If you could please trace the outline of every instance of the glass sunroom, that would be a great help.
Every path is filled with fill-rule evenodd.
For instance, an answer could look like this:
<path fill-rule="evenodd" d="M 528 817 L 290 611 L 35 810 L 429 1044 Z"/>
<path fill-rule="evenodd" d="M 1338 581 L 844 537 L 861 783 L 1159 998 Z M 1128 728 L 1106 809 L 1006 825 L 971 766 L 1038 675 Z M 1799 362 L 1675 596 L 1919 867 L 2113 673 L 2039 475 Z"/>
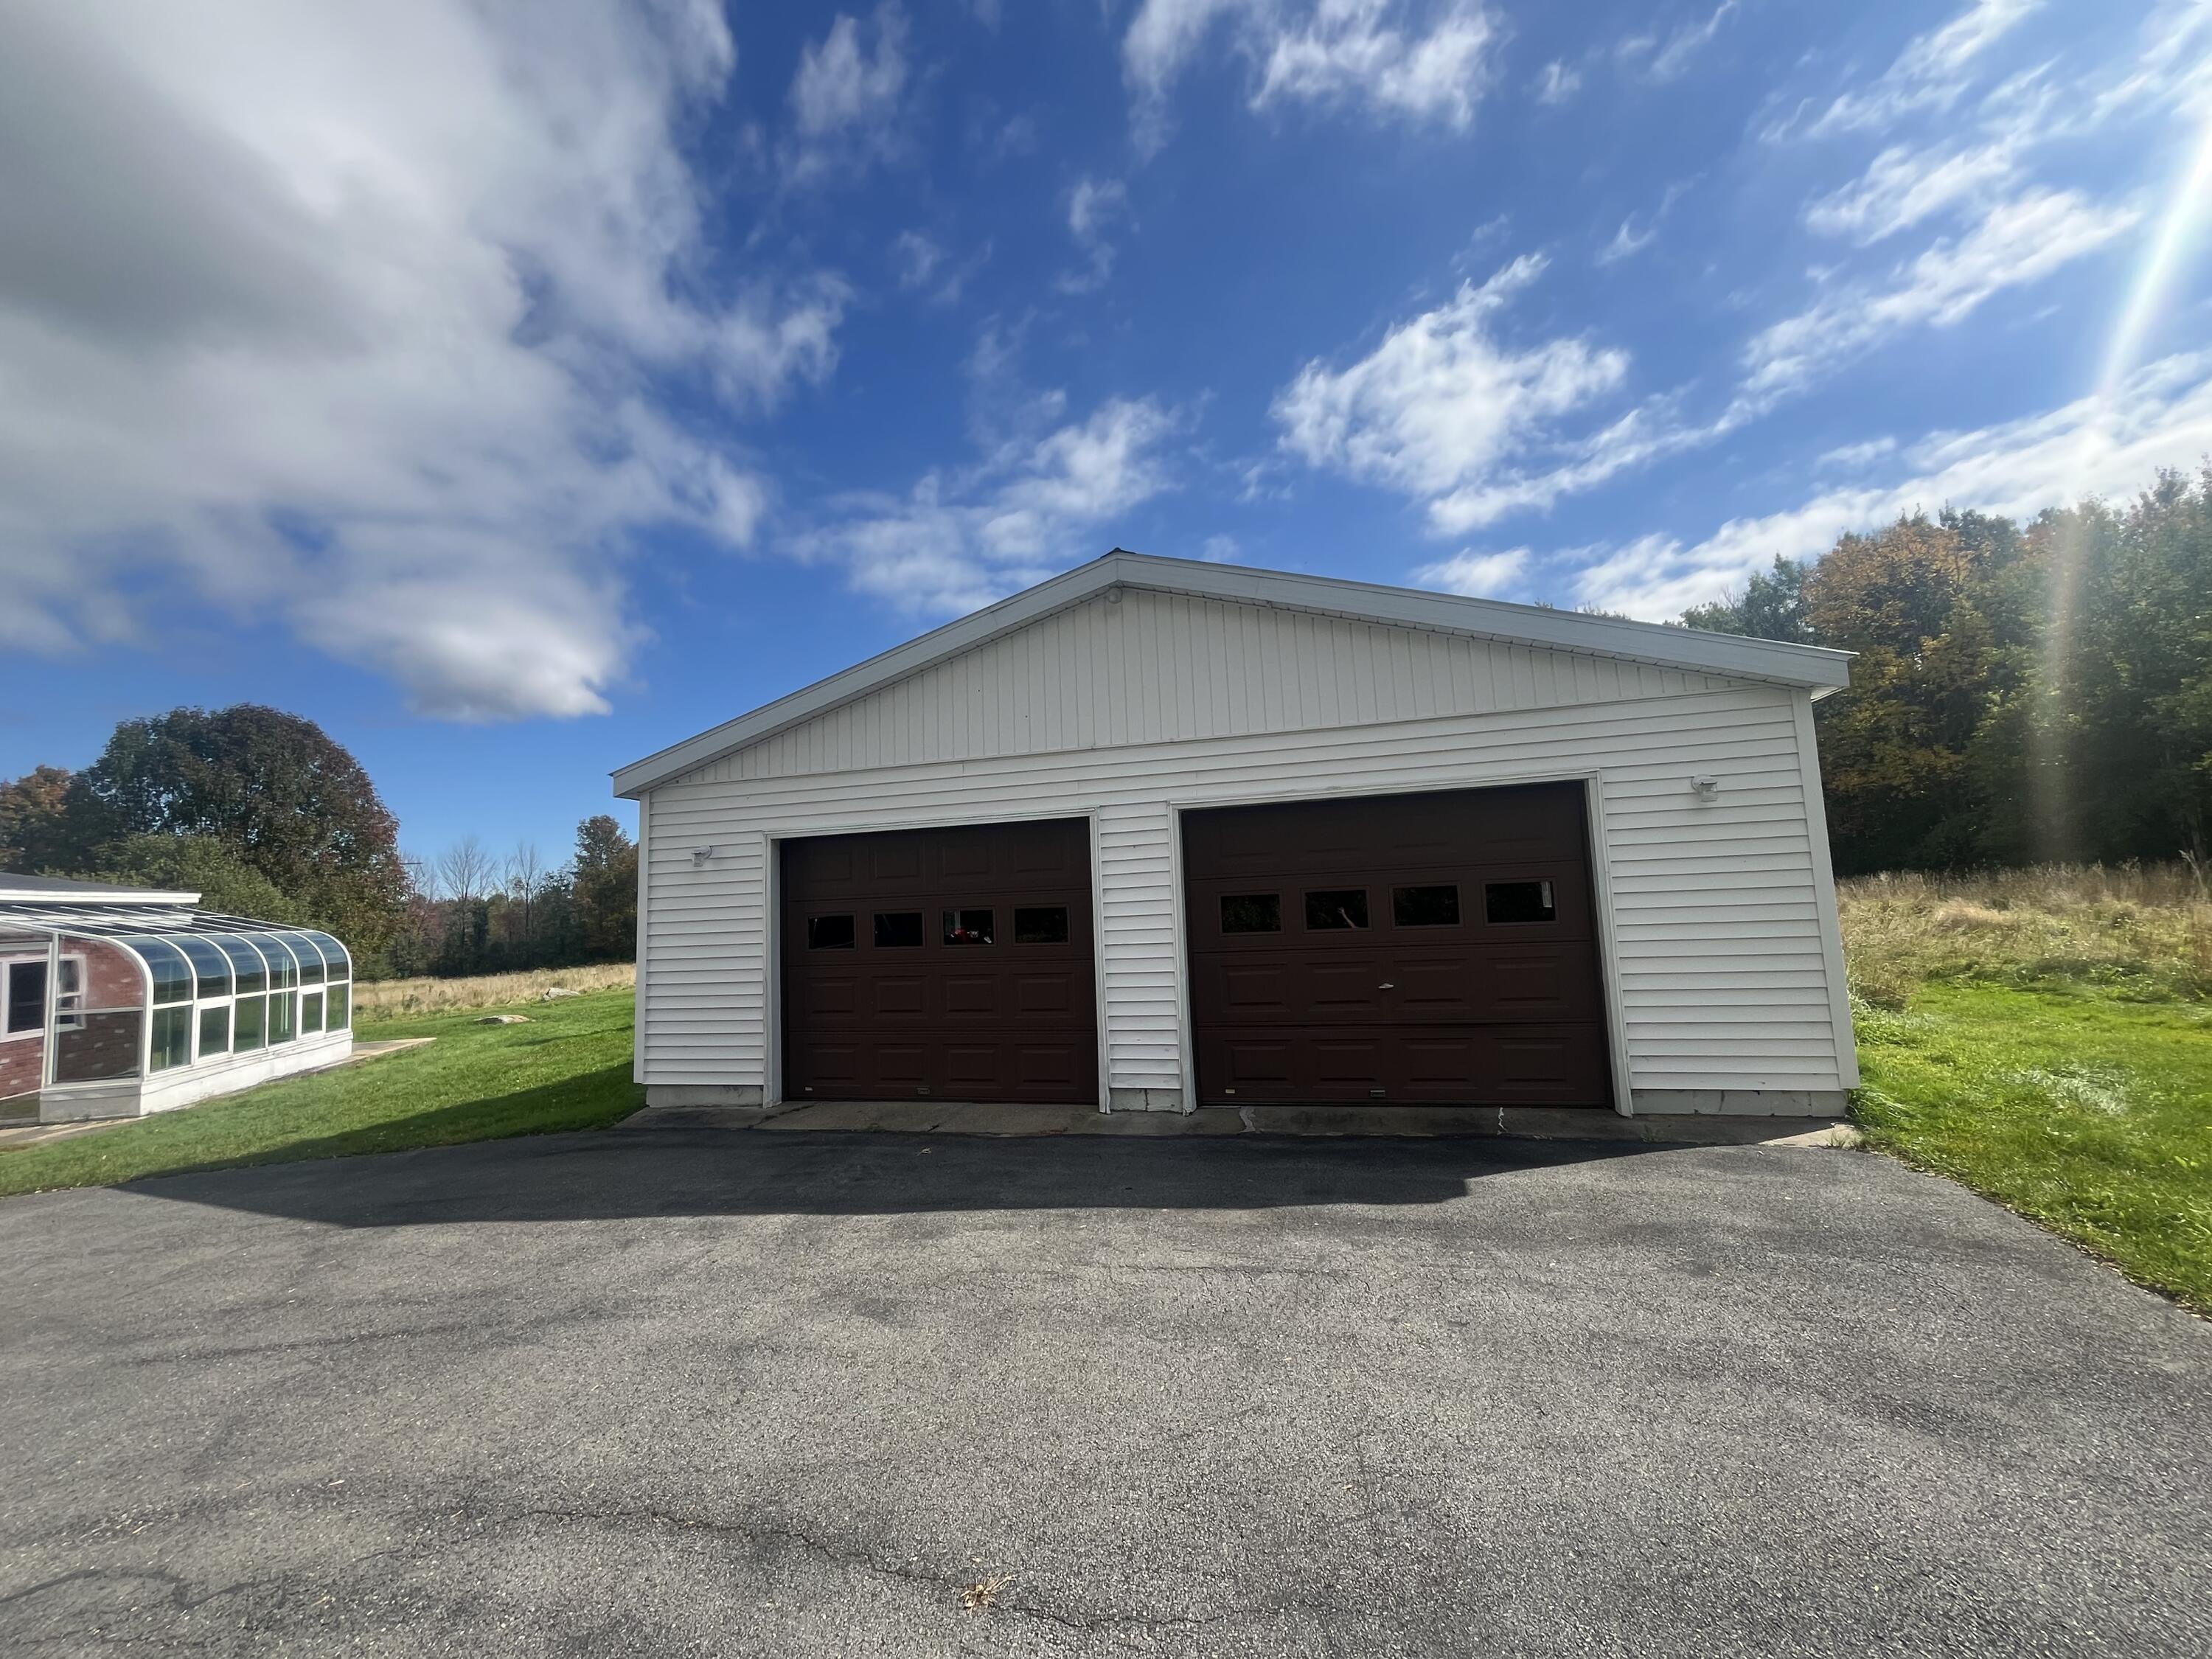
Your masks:
<path fill-rule="evenodd" d="M 351 957 L 339 940 L 327 933 L 197 910 L 197 894 L 170 894 L 0 874 L 0 1116 L 25 1116 L 29 1098 L 40 1121 L 136 1115 L 173 1109 L 347 1058 L 351 1054 Z"/>

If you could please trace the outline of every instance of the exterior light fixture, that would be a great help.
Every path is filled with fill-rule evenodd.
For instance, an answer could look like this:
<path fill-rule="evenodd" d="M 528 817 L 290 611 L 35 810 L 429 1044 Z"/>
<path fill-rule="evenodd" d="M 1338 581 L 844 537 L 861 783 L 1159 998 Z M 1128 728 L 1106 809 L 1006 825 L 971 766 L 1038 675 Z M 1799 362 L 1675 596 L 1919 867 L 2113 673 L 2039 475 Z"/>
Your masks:
<path fill-rule="evenodd" d="M 707 866 L 716 849 L 711 845 L 693 848 L 691 854 L 694 869 L 702 869 Z"/>
<path fill-rule="evenodd" d="M 1699 799 L 1708 801 L 1717 799 L 1720 791 L 1720 781 L 1717 777 L 1710 775 L 1700 775 L 1691 778 L 1690 782 L 1692 790 Z"/>

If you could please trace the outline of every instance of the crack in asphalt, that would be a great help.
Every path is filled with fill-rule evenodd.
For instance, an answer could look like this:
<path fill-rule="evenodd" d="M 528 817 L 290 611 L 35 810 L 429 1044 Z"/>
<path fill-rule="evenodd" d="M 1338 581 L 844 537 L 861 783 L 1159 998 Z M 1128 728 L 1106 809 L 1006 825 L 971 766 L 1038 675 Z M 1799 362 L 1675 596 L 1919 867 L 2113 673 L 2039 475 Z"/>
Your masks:
<path fill-rule="evenodd" d="M 959 1576 L 913 1569 L 832 1541 L 789 1522 L 724 1520 L 646 1506 L 582 1507 L 535 1506 L 528 1509 L 478 1515 L 476 1518 L 497 1528 L 541 1521 L 613 1527 L 639 1524 L 740 1537 L 755 1543 L 777 1540 L 797 1545 L 830 1562 L 896 1582 L 955 1595 L 963 1587 Z M 1079 1633 L 1110 1628 L 1199 1629 L 1245 1619 L 1302 1614 L 1347 1616 L 1352 1610 L 1322 1601 L 1294 1600 L 1226 1607 L 1205 1615 L 1157 1615 L 1131 1613 L 1064 1613 L 1024 1601 L 999 1601 L 989 1611 L 1034 1619 Z M 455 1520 L 466 1511 L 452 1511 Z"/>

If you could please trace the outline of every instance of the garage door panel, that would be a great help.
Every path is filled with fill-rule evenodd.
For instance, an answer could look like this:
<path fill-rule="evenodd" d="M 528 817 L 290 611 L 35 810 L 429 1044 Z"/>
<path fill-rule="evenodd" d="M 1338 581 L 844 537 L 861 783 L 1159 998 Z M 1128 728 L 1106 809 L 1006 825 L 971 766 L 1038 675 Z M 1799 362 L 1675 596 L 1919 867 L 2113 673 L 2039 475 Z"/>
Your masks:
<path fill-rule="evenodd" d="M 955 830 L 903 832 L 791 842 L 783 846 L 784 1091 L 792 1097 L 1016 1100 L 1096 1103 L 1097 1052 L 1087 821 L 1049 820 Z"/>
<path fill-rule="evenodd" d="M 1467 1027 L 1455 1030 L 1267 1032 L 1211 1031 L 1201 1035 L 1198 1047 L 1203 1092 L 1241 1104 L 1322 1103 L 1346 1104 L 1399 1103 L 1571 1105 L 1603 1104 L 1609 1073 L 1601 1029 L 1593 1025 Z"/>
<path fill-rule="evenodd" d="M 1503 1030 L 1494 1034 L 1494 1066 L 1500 1098 L 1508 1103 L 1550 1103 L 1585 1099 L 1605 1086 L 1605 1054 L 1595 1028 L 1560 1026 Z"/>
<path fill-rule="evenodd" d="M 1081 981 L 1088 977 L 1070 969 L 1020 975 L 1012 983 L 1014 1008 L 1026 1022 L 1054 1018 L 1078 1022 L 1086 1022 L 1091 1015 L 1082 1000 L 1089 996 L 1089 987 Z"/>
<path fill-rule="evenodd" d="M 951 1020 L 981 1018 L 995 1021 L 1005 1014 L 1001 996 L 1003 983 L 997 976 L 970 972 L 947 976 L 942 983 L 945 1016 Z"/>
<path fill-rule="evenodd" d="M 1041 1102 L 1063 1101 L 1079 1097 L 1087 1089 L 1086 1078 L 1096 1071 L 1096 1052 L 1073 1043 L 1051 1044 L 1031 1042 L 1020 1045 L 1015 1052 L 1015 1081 L 1023 1099 Z"/>
<path fill-rule="evenodd" d="M 1610 1091 L 1582 786 L 1565 785 L 1348 799 L 1186 814 L 1186 907 L 1200 1097 L 1353 1103 L 1372 1099 L 1606 1104 Z"/>
<path fill-rule="evenodd" d="M 1311 1058 L 1311 1071 L 1323 1086 L 1340 1085 L 1352 1091 L 1367 1093 L 1384 1085 L 1388 1060 L 1383 1042 L 1371 1033 L 1358 1036 L 1316 1036 L 1304 1039 Z"/>
<path fill-rule="evenodd" d="M 1304 981 L 1304 996 L 1299 1000 L 1309 1017 L 1333 1021 L 1359 1018 L 1381 1012 L 1386 994 L 1381 988 L 1385 965 L 1374 957 L 1363 956 L 1330 961 L 1295 964 L 1299 976 Z"/>
<path fill-rule="evenodd" d="M 862 1058 L 860 1048 L 853 1044 L 811 1043 L 801 1058 L 809 1075 L 827 1082 L 852 1085 L 859 1085 L 862 1076 Z"/>
<path fill-rule="evenodd" d="M 1472 1033 L 1425 1035 L 1409 1037 L 1401 1045 L 1401 1097 L 1413 1099 L 1464 1099 L 1475 1089 L 1480 1073 L 1478 1060 L 1480 1045 Z"/>
<path fill-rule="evenodd" d="M 868 988 L 867 1017 L 873 1020 L 916 1020 L 927 1018 L 928 984 L 919 974 L 874 980 Z"/>
<path fill-rule="evenodd" d="M 1373 953 L 1317 959 L 1280 950 L 1264 957 L 1234 954 L 1194 957 L 1194 1005 L 1237 1025 L 1370 1024 L 1401 1025 L 1488 1021 L 1595 1021 L 1601 1015 L 1585 971 L 1590 945 L 1586 942 L 1528 945 L 1508 951 L 1478 948 L 1421 947 L 1389 957 Z"/>
<path fill-rule="evenodd" d="M 1224 1080 L 1226 1093 L 1233 1095 L 1258 1087 L 1287 1085 L 1291 1076 L 1291 1042 L 1276 1034 L 1259 1035 L 1225 1033 L 1210 1040 L 1212 1046 L 1201 1062 L 1212 1062 L 1208 1069 Z"/>

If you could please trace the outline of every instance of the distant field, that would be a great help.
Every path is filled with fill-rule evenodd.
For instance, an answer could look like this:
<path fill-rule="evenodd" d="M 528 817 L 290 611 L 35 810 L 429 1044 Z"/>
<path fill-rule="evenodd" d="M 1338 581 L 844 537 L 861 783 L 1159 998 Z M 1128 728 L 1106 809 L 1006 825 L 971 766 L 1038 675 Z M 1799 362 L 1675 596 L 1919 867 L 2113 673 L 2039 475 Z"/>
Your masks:
<path fill-rule="evenodd" d="M 2172 865 L 2149 867 L 2051 866 L 1956 876 L 1888 874 L 1844 880 L 1838 890 L 1853 991 L 1876 1006 L 1900 1006 L 1920 985 L 1942 981 L 2101 989 L 2132 1000 L 2212 999 L 2212 889 L 2206 873 Z"/>
<path fill-rule="evenodd" d="M 2212 900 L 2197 872 L 2173 866 L 2159 869 L 2048 868 L 1961 878 L 1886 876 L 1845 882 L 1839 891 L 1864 1085 L 1854 1114 L 1871 1144 L 2003 1202 L 2201 1311 L 2212 1313 Z"/>
<path fill-rule="evenodd" d="M 544 1000 L 549 988 L 586 992 L 635 988 L 635 964 L 622 963 L 452 979 L 422 977 L 356 983 L 354 1003 L 357 1022 L 380 1022 L 440 1012 L 508 1007 Z"/>

